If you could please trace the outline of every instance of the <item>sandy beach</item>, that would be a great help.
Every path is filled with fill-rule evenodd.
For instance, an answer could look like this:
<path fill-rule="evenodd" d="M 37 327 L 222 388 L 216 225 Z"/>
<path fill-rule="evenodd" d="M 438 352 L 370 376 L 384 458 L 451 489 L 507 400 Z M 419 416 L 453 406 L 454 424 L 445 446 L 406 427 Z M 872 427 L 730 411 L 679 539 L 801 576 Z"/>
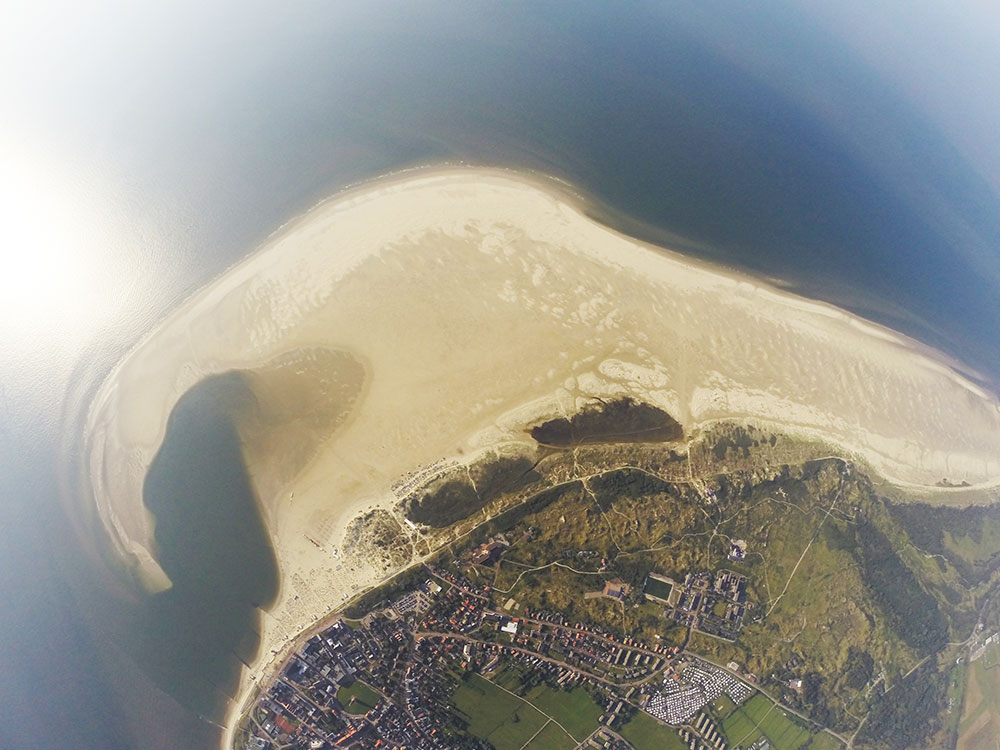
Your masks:
<path fill-rule="evenodd" d="M 292 477 L 258 476 L 262 509 L 282 573 L 280 599 L 263 620 L 261 657 L 243 677 L 243 693 L 259 682 L 282 645 L 385 574 L 339 555 L 345 527 L 359 512 L 396 503 L 393 486 L 421 467 L 463 460 L 493 446 L 527 441 L 526 424 L 563 413 L 595 396 L 629 395 L 664 408 L 690 431 L 722 418 L 766 424 L 830 443 L 902 487 L 931 488 L 945 478 L 983 488 L 1000 485 L 1000 405 L 995 397 L 955 372 L 945 358 L 896 333 L 832 307 L 794 296 L 756 280 L 635 241 L 587 218 L 571 198 L 520 174 L 497 170 L 448 168 L 403 174 L 333 198 L 282 228 L 266 245 L 181 305 L 131 352 L 103 383 L 89 414 L 85 443 L 95 507 L 119 555 L 152 592 L 171 585 L 154 557 L 153 519 L 142 504 L 142 482 L 164 436 L 170 410 L 187 390 L 207 376 L 231 370 L 264 370 L 301 352 L 319 349 L 339 352 L 360 364 L 349 410 L 308 449 L 310 457 Z M 316 379 L 305 377 L 303 399 Z"/>

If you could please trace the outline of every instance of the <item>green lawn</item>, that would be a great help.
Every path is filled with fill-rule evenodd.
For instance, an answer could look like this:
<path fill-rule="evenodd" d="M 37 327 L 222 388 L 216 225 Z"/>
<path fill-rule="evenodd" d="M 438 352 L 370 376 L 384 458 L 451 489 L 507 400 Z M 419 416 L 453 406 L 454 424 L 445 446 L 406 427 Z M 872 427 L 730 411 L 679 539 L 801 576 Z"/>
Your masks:
<path fill-rule="evenodd" d="M 644 712 L 640 711 L 620 729 L 619 733 L 637 750 L 687 750 L 685 745 L 678 734 L 672 729 L 662 724 Z"/>
<path fill-rule="evenodd" d="M 381 697 L 377 692 L 361 681 L 356 681 L 349 686 L 341 687 L 337 692 L 336 698 L 344 708 L 346 713 L 357 715 L 365 714 L 377 704 Z"/>
<path fill-rule="evenodd" d="M 711 707 L 716 716 L 721 720 L 728 716 L 736 707 L 736 705 L 732 699 L 726 694 L 721 694 L 711 705 Z"/>
<path fill-rule="evenodd" d="M 472 675 L 456 691 L 452 699 L 457 710 L 468 723 L 468 732 L 488 741 L 498 750 L 518 750 L 545 725 L 548 719 L 528 704 L 478 675 Z"/>

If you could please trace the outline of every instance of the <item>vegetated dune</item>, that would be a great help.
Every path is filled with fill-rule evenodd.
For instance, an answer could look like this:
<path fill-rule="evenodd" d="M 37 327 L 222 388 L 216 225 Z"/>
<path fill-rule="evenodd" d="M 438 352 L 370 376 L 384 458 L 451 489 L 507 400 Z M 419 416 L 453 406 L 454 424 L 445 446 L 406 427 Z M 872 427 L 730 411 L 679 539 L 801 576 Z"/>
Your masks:
<path fill-rule="evenodd" d="M 680 439 L 683 435 L 683 428 L 672 416 L 654 406 L 636 401 L 629 396 L 606 402 L 602 400 L 588 405 L 569 417 L 548 420 L 530 430 L 531 436 L 541 444 L 562 447 L 604 442 L 662 442 Z"/>
<path fill-rule="evenodd" d="M 662 435 L 693 431 L 724 419 L 755 423 L 829 444 L 899 484 L 931 489 L 944 478 L 982 488 L 1000 481 L 1000 411 L 996 398 L 957 374 L 942 357 L 895 333 L 838 310 L 633 240 L 589 219 L 567 197 L 511 172 L 448 169 L 404 175 L 336 197 L 289 224 L 268 244 L 180 306 L 124 359 L 101 388 L 89 415 L 86 454 L 97 511 L 116 550 L 152 591 L 170 585 L 151 550 L 153 519 L 142 504 L 142 479 L 163 438 L 168 415 L 182 394 L 205 377 L 234 370 L 243 371 L 258 402 L 239 421 L 240 434 L 282 572 L 282 590 L 262 632 L 264 655 L 345 599 L 392 571 L 338 557 L 343 531 L 358 513 L 395 507 L 406 492 L 500 444 L 528 441 L 527 428 L 572 415 L 595 400 L 633 400 L 675 418 Z M 254 664 L 255 677 L 265 671 L 267 659 Z"/>

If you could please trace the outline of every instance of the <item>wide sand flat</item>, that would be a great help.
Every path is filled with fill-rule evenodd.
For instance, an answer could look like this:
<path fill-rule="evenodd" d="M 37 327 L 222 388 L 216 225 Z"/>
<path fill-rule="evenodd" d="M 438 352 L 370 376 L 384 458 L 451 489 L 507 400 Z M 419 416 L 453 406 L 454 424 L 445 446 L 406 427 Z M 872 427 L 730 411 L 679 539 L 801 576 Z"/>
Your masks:
<path fill-rule="evenodd" d="M 827 441 L 899 484 L 931 487 L 943 478 L 986 487 L 1000 483 L 1000 410 L 997 399 L 956 374 L 939 357 L 903 337 L 838 310 L 629 239 L 586 218 L 570 200 L 511 172 L 451 169 L 414 173 L 333 199 L 293 222 L 267 245 L 186 302 L 131 352 L 104 384 L 91 410 L 87 440 L 95 506 L 123 559 L 137 566 L 151 590 L 169 585 L 151 552 L 152 520 L 142 505 L 142 479 L 163 438 L 169 411 L 186 390 L 211 373 L 263 367 L 297 351 L 320 347 L 345 353 L 363 365 L 365 381 L 349 412 L 293 481 L 261 498 L 283 577 L 281 597 L 264 622 L 263 655 L 384 573 L 336 556 L 345 526 L 360 510 L 394 503 L 393 486 L 408 473 L 442 460 L 459 460 L 491 445 L 524 439 L 523 427 L 535 419 L 567 412 L 592 395 L 630 394 L 667 409 L 689 431 L 718 418 L 764 422 Z"/>

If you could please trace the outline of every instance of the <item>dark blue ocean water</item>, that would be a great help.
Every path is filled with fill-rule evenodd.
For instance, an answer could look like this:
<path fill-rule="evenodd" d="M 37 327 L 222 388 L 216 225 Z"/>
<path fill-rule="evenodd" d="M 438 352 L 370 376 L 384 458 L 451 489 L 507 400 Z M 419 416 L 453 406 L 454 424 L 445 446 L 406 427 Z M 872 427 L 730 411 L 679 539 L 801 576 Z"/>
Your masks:
<path fill-rule="evenodd" d="M 60 158 L 107 174 L 127 199 L 122 209 L 158 241 L 135 244 L 118 284 L 156 275 L 158 295 L 136 303 L 114 327 L 101 330 L 69 360 L 31 374 L 37 393 L 28 414 L 18 390 L 3 391 L 4 487 L 0 583 L 11 606 L 0 608 L 0 697 L 10 709 L 0 728 L 0 746 L 14 748 L 66 744 L 85 748 L 206 747 L 216 729 L 194 717 L 224 698 L 240 656 L 253 647 L 254 602 L 267 599 L 270 584 L 267 545 L 242 544 L 259 533 L 235 452 L 225 453 L 225 417 L 180 429 L 181 441 L 216 447 L 227 478 L 223 489 L 208 483 L 219 462 L 201 468 L 170 443 L 150 482 L 166 490 L 146 496 L 163 521 L 162 554 L 184 573 L 172 598 L 135 599 L 105 585 L 106 571 L 83 549 L 58 500 L 58 450 L 75 442 L 88 396 L 114 362 L 158 316 L 248 252 L 280 224 L 345 185 L 400 168 L 444 161 L 529 168 L 567 180 L 591 198 L 593 214 L 626 231 L 780 281 L 795 290 L 840 304 L 947 351 L 993 382 L 1000 381 L 1000 202 L 989 186 L 917 109 L 806 17 L 780 2 L 710 9 L 703 3 L 414 3 L 362 8 L 316 2 L 281 6 L 254 3 L 227 11 L 184 7 L 129 13 L 102 27 L 99 50 L 78 38 L 83 55 L 58 69 L 22 111 L 25 123 Z M 217 541 L 242 545 L 259 587 L 222 597 L 241 583 L 231 568 L 211 579 L 182 562 L 211 553 Z M 225 489 L 242 524 L 239 541 L 214 516 L 198 518 L 198 494 Z"/>

